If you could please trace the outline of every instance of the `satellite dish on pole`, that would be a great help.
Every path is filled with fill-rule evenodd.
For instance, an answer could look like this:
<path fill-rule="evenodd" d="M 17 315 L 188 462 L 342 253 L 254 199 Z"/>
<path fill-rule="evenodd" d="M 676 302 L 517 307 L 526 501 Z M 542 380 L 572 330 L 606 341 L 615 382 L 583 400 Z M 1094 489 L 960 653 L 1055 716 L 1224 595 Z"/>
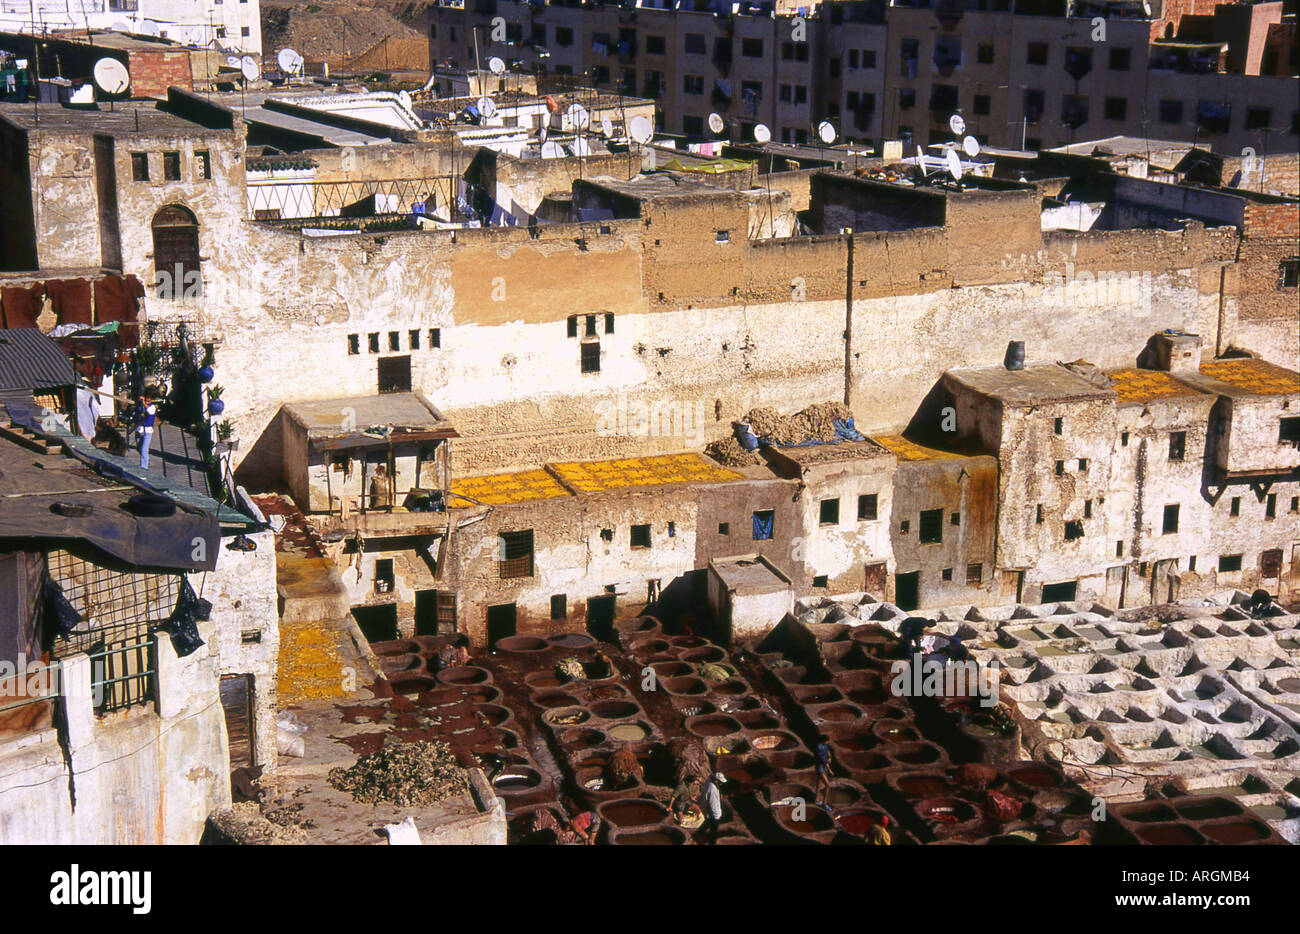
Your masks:
<path fill-rule="evenodd" d="M 954 181 L 958 181 L 962 178 L 963 170 L 961 160 L 955 149 L 948 149 L 945 158 L 947 171 L 952 175 Z"/>
<path fill-rule="evenodd" d="M 820 139 L 824 144 L 831 145 L 835 140 L 837 135 L 834 126 L 828 121 L 824 121 L 819 124 L 817 132 Z"/>
<path fill-rule="evenodd" d="M 249 56 L 244 56 L 241 60 L 240 65 L 240 69 L 245 81 L 250 82 L 257 80 L 260 74 L 259 67 L 256 61 Z"/>
<path fill-rule="evenodd" d="M 590 116 L 587 110 L 581 104 L 573 103 L 567 109 L 566 114 L 574 127 L 579 130 L 586 129 L 590 122 Z"/>
<path fill-rule="evenodd" d="M 500 58 L 494 56 L 489 59 L 488 66 L 490 72 L 495 75 L 500 75 L 504 73 L 506 69 L 505 62 Z"/>
<path fill-rule="evenodd" d="M 980 153 L 981 149 L 979 142 L 972 136 L 965 136 L 962 141 L 962 148 L 968 157 L 972 158 L 976 156 Z"/>
<path fill-rule="evenodd" d="M 160 36 L 161 31 L 157 23 L 150 20 L 144 20 L 139 23 L 136 31 L 140 34 L 156 37 Z"/>
<path fill-rule="evenodd" d="M 542 144 L 541 149 L 541 157 L 547 159 L 562 158 L 565 154 L 563 149 L 557 142 L 549 141 Z"/>
<path fill-rule="evenodd" d="M 592 154 L 591 146 L 585 138 L 581 137 L 576 137 L 570 147 L 574 156 L 582 157 L 588 156 Z"/>
<path fill-rule="evenodd" d="M 303 65 L 303 58 L 296 50 L 287 47 L 280 50 L 277 54 L 277 63 L 281 71 L 287 75 L 295 75 L 300 73 Z"/>
<path fill-rule="evenodd" d="M 241 61 L 239 57 L 231 55 L 226 57 L 226 63 L 229 68 L 236 69 L 240 69 Z"/>
<path fill-rule="evenodd" d="M 653 128 L 648 118 L 639 114 L 631 119 L 628 126 L 630 138 L 634 141 L 641 144 L 649 142 L 653 134 Z"/>
<path fill-rule="evenodd" d="M 771 130 L 764 124 L 760 123 L 753 126 L 753 137 L 755 141 L 761 144 L 767 144 L 771 139 Z"/>
<path fill-rule="evenodd" d="M 716 113 L 710 113 L 707 119 L 709 130 L 714 134 L 722 134 L 725 125 L 723 118 Z"/>
<path fill-rule="evenodd" d="M 918 144 L 917 149 L 917 161 L 921 171 L 923 178 L 927 176 L 925 157 L 922 147 Z"/>
<path fill-rule="evenodd" d="M 105 57 L 98 60 L 93 67 L 93 76 L 95 84 L 106 94 L 120 94 L 126 91 L 130 84 L 129 73 L 125 65 L 117 59 Z"/>
<path fill-rule="evenodd" d="M 948 124 L 952 134 L 960 136 L 965 132 L 966 125 L 964 120 L 960 114 L 953 114 L 949 119 Z"/>
<path fill-rule="evenodd" d="M 485 96 L 478 99 L 477 106 L 483 118 L 487 119 L 493 117 L 497 111 L 495 104 L 491 97 Z"/>

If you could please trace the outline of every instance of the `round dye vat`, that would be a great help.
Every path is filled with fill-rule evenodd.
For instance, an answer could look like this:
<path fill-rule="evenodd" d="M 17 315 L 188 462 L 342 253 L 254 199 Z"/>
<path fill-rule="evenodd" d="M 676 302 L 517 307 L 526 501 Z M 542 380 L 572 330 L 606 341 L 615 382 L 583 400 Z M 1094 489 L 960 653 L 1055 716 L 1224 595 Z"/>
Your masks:
<path fill-rule="evenodd" d="M 471 702 L 478 704 L 490 703 L 497 700 L 500 696 L 500 691 L 493 687 L 486 685 L 482 685 L 469 689 L 466 693 Z"/>
<path fill-rule="evenodd" d="M 1157 845 L 1195 845 L 1204 843 L 1204 839 L 1195 831 L 1183 824 L 1162 824 L 1157 826 L 1142 828 L 1137 831 L 1138 837 L 1148 844 Z"/>
<path fill-rule="evenodd" d="M 808 834 L 821 833 L 835 829 L 835 821 L 825 812 L 817 808 L 805 807 L 804 820 L 798 821 L 792 819 L 793 808 L 781 809 L 780 823 L 789 829 L 800 834 Z"/>
<path fill-rule="evenodd" d="M 1169 822 L 1177 820 L 1177 816 L 1171 808 L 1161 804 L 1147 803 L 1123 809 L 1122 816 L 1129 821 L 1144 823 L 1158 823 Z"/>
<path fill-rule="evenodd" d="M 881 812 L 866 810 L 851 810 L 837 814 L 835 820 L 843 830 L 849 833 L 862 836 L 867 834 L 871 829 L 879 823 L 882 816 Z"/>
<path fill-rule="evenodd" d="M 921 799 L 940 795 L 949 790 L 950 786 L 948 782 L 936 776 L 903 776 L 896 779 L 896 784 L 900 792 L 910 798 Z"/>
<path fill-rule="evenodd" d="M 613 842 L 619 845 L 682 845 L 685 841 L 685 834 L 671 827 L 657 830 L 629 834 L 619 833 Z"/>
<path fill-rule="evenodd" d="M 537 771 L 526 767 L 512 766 L 499 773 L 492 781 L 492 786 L 498 793 L 507 795 L 527 791 L 538 787 L 542 782 L 542 777 Z"/>
<path fill-rule="evenodd" d="M 693 636 L 679 636 L 671 639 L 671 642 L 674 647 L 685 650 L 702 648 L 709 645 L 708 641 L 701 638 Z"/>
<path fill-rule="evenodd" d="M 419 692 L 417 702 L 421 707 L 432 708 L 457 703 L 465 697 L 466 693 L 463 689 L 454 687 L 443 687 Z"/>
<path fill-rule="evenodd" d="M 660 639 L 646 639 L 634 643 L 631 647 L 631 652 L 640 657 L 645 657 L 657 655 L 666 652 L 670 649 L 669 643 Z"/>
<path fill-rule="evenodd" d="M 560 707 L 546 711 L 542 716 L 543 720 L 553 725 L 560 726 L 570 726 L 585 723 L 590 717 L 590 712 L 580 707 Z"/>
<path fill-rule="evenodd" d="M 750 740 L 750 745 L 756 750 L 763 751 L 784 750 L 798 748 L 799 740 L 791 734 L 780 731 L 770 731 L 754 735 Z"/>
<path fill-rule="evenodd" d="M 1277 686 L 1283 691 L 1287 693 L 1300 693 L 1300 678 L 1284 678 L 1277 681 Z"/>
<path fill-rule="evenodd" d="M 650 735 L 650 730 L 639 722 L 629 724 L 620 724 L 608 729 L 609 738 L 622 742 L 634 742 L 644 739 Z"/>
<path fill-rule="evenodd" d="M 711 693 L 724 697 L 736 697 L 747 693 L 748 689 L 747 685 L 742 681 L 735 679 L 731 679 L 711 686 Z"/>
<path fill-rule="evenodd" d="M 844 750 L 859 752 L 864 752 L 874 749 L 879 745 L 879 741 L 874 737 L 868 734 L 852 736 L 841 739 L 834 740 L 833 744 Z"/>
<path fill-rule="evenodd" d="M 856 720 L 862 716 L 862 712 L 858 707 L 848 704 L 836 704 L 821 709 L 816 712 L 817 719 L 827 722 L 850 722 Z"/>
<path fill-rule="evenodd" d="M 737 718 L 747 730 L 772 730 L 780 727 L 780 721 L 774 716 L 766 711 L 749 711 L 738 714 Z"/>
<path fill-rule="evenodd" d="M 1270 834 L 1269 828 L 1265 825 L 1254 821 L 1246 820 L 1206 824 L 1199 828 L 1204 835 L 1222 844 L 1241 844 L 1267 838 Z"/>
<path fill-rule="evenodd" d="M 601 816 L 617 827 L 626 828 L 653 826 L 667 818 L 667 810 L 657 802 L 647 799 L 630 799 L 603 804 L 598 809 Z"/>
<path fill-rule="evenodd" d="M 863 687 L 850 690 L 846 696 L 850 701 L 863 706 L 876 706 L 886 701 L 889 695 L 881 688 Z"/>
<path fill-rule="evenodd" d="M 531 688 L 535 690 L 545 690 L 561 686 L 563 682 L 551 672 L 536 672 L 525 676 L 524 681 Z"/>
<path fill-rule="evenodd" d="M 882 740 L 892 743 L 918 740 L 920 737 L 916 730 L 907 724 L 894 721 L 881 720 L 873 728 L 873 733 Z"/>
<path fill-rule="evenodd" d="M 545 639 L 530 635 L 515 635 L 498 639 L 494 645 L 495 650 L 509 654 L 535 652 L 543 651 L 550 647 Z"/>
<path fill-rule="evenodd" d="M 812 686 L 808 687 L 796 686 L 791 692 L 799 703 L 806 705 L 816 705 L 843 702 L 845 696 L 836 688 L 832 686 Z"/>
<path fill-rule="evenodd" d="M 487 670 L 473 666 L 459 666 L 446 669 L 438 674 L 438 680 L 444 684 L 457 685 L 465 685 L 480 684 L 491 680 L 491 676 Z"/>
<path fill-rule="evenodd" d="M 536 695 L 533 699 L 534 704 L 544 709 L 553 709 L 561 707 L 572 706 L 577 703 L 576 699 L 570 695 L 563 693 L 555 692 Z"/>
<path fill-rule="evenodd" d="M 718 663 L 725 660 L 726 654 L 723 650 L 717 647 L 710 646 L 682 651 L 679 657 L 684 661 L 694 664 Z"/>
<path fill-rule="evenodd" d="M 594 640 L 591 636 L 581 633 L 566 633 L 548 637 L 546 641 L 552 646 L 572 649 L 586 647 L 594 644 Z"/>
<path fill-rule="evenodd" d="M 938 824 L 956 824 L 971 820 L 975 815 L 974 810 L 970 804 L 960 799 L 951 797 L 943 797 L 924 800 L 915 805 L 916 812 L 923 819 Z"/>
<path fill-rule="evenodd" d="M 832 784 L 826 794 L 826 801 L 829 806 L 840 807 L 853 804 L 862 799 L 864 792 L 854 786 L 842 784 Z"/>
<path fill-rule="evenodd" d="M 672 694 L 685 695 L 703 695 L 707 690 L 707 686 L 701 679 L 693 677 L 680 677 L 668 679 L 662 682 L 663 689 Z"/>
<path fill-rule="evenodd" d="M 420 653 L 420 644 L 412 640 L 391 640 L 386 641 L 371 643 L 370 647 L 374 654 L 382 658 L 385 657 Z"/>
<path fill-rule="evenodd" d="M 729 735 L 740 731 L 741 727 L 738 721 L 731 717 L 724 715 L 707 715 L 688 719 L 685 724 L 688 731 L 698 736 L 707 737 L 713 737 Z"/>
<path fill-rule="evenodd" d="M 693 667 L 683 662 L 672 661 L 670 662 L 658 662 L 649 666 L 655 674 L 658 679 L 677 678 L 693 674 Z"/>
<path fill-rule="evenodd" d="M 380 666 L 385 674 L 390 674 L 418 669 L 424 666 L 424 659 L 416 654 L 400 654 L 402 655 L 379 656 Z"/>
<path fill-rule="evenodd" d="M 939 751 L 929 744 L 919 744 L 915 746 L 901 746 L 891 749 L 889 754 L 895 761 L 910 765 L 919 765 L 931 763 L 938 761 L 940 757 Z"/>
<path fill-rule="evenodd" d="M 603 732 L 593 729 L 578 729 L 565 732 L 560 739 L 561 744 L 570 749 L 575 750 L 589 749 L 599 745 L 607 739 Z"/>
<path fill-rule="evenodd" d="M 498 726 L 511 718 L 512 714 L 507 708 L 496 705 L 487 704 L 477 706 L 478 712 L 487 719 L 488 723 L 493 727 Z"/>
<path fill-rule="evenodd" d="M 403 695 L 418 694 L 429 690 L 435 687 L 437 683 L 434 678 L 423 675 L 400 674 L 402 675 L 395 675 L 388 679 L 394 693 Z"/>
<path fill-rule="evenodd" d="M 594 716 L 604 719 L 621 719 L 637 715 L 640 711 L 638 705 L 630 701 L 620 700 L 603 700 L 590 705 L 589 709 Z"/>
<path fill-rule="evenodd" d="M 1035 788 L 1048 788 L 1058 786 L 1061 781 L 1060 776 L 1051 770 L 1040 766 L 1028 766 L 1014 769 L 1008 772 L 1008 777 L 1022 785 Z"/>

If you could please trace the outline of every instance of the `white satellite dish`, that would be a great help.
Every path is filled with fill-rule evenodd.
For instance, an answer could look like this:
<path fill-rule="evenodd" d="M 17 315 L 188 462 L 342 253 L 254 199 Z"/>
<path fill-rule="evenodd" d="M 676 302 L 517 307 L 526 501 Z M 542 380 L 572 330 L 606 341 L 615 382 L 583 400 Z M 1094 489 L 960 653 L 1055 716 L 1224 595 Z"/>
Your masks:
<path fill-rule="evenodd" d="M 489 59 L 488 66 L 490 72 L 495 75 L 500 75 L 504 73 L 506 69 L 506 65 L 502 59 L 494 56 Z"/>
<path fill-rule="evenodd" d="M 259 67 L 256 61 L 249 56 L 244 56 L 241 60 L 240 65 L 240 69 L 243 76 L 246 81 L 251 82 L 257 80 L 259 76 Z"/>
<path fill-rule="evenodd" d="M 975 157 L 980 153 L 981 149 L 980 145 L 976 139 L 972 136 L 965 136 L 962 141 L 962 148 L 968 157 Z"/>
<path fill-rule="evenodd" d="M 818 133 L 819 137 L 823 143 L 828 145 L 834 142 L 837 135 L 834 126 L 828 121 L 822 121 L 818 127 Z"/>
<path fill-rule="evenodd" d="M 477 100 L 477 107 L 482 117 L 486 119 L 495 116 L 497 109 L 493 99 L 487 96 L 483 96 Z"/>
<path fill-rule="evenodd" d="M 302 56 L 292 48 L 287 47 L 280 50 L 277 54 L 277 63 L 281 71 L 287 75 L 291 75 L 298 74 L 302 68 L 303 60 Z"/>
<path fill-rule="evenodd" d="M 573 103 L 567 109 L 566 114 L 574 127 L 579 130 L 584 129 L 590 124 L 590 116 L 587 110 L 581 104 Z"/>
<path fill-rule="evenodd" d="M 136 30 L 137 33 L 154 37 L 159 36 L 161 31 L 157 23 L 149 20 L 145 20 L 140 22 Z"/>
<path fill-rule="evenodd" d="M 541 154 L 542 158 L 562 158 L 564 155 L 564 149 L 557 143 L 552 141 L 541 144 Z"/>
<path fill-rule="evenodd" d="M 112 23 L 108 28 L 113 31 L 122 32 L 131 32 L 133 28 L 130 23 L 122 20 L 119 20 Z"/>
<path fill-rule="evenodd" d="M 630 136 L 633 141 L 642 144 L 649 142 L 653 134 L 653 128 L 649 119 L 642 115 L 639 115 L 632 118 L 628 127 Z"/>
<path fill-rule="evenodd" d="M 240 69 L 241 61 L 239 57 L 231 55 L 226 57 L 226 63 L 229 68 L 236 69 Z"/>
<path fill-rule="evenodd" d="M 917 161 L 922 173 L 923 177 L 927 177 L 925 157 L 922 147 L 918 144 L 917 149 Z"/>
<path fill-rule="evenodd" d="M 966 127 L 964 119 L 958 114 L 953 114 L 949 119 L 948 124 L 952 133 L 956 135 L 960 135 L 964 133 Z"/>
<path fill-rule="evenodd" d="M 548 126 L 544 124 L 540 127 L 539 134 L 539 143 L 543 144 L 547 141 L 548 133 Z"/>
<path fill-rule="evenodd" d="M 963 173 L 962 163 L 955 149 L 948 149 L 945 158 L 947 171 L 951 174 L 954 180 L 960 180 Z"/>
<path fill-rule="evenodd" d="M 95 84 L 106 94 L 120 94 L 126 91 L 130 83 L 129 73 L 125 65 L 117 59 L 104 57 L 98 60 L 93 67 L 93 76 Z"/>
<path fill-rule="evenodd" d="M 761 144 L 767 144 L 771 139 L 771 130 L 764 124 L 760 123 L 753 126 L 753 137 L 755 141 Z"/>
<path fill-rule="evenodd" d="M 721 134 L 725 125 L 722 117 L 715 112 L 708 115 L 708 127 L 711 132 L 715 134 Z"/>
<path fill-rule="evenodd" d="M 603 115 L 601 118 L 601 129 L 602 135 L 608 138 L 612 137 L 614 130 L 613 123 L 608 115 Z"/>
<path fill-rule="evenodd" d="M 581 157 L 592 155 L 592 149 L 587 139 L 580 137 L 576 137 L 570 147 L 573 155 Z"/>
<path fill-rule="evenodd" d="M 403 107 L 409 110 L 412 106 L 412 101 L 410 93 L 404 89 L 398 92 L 398 101 Z"/>

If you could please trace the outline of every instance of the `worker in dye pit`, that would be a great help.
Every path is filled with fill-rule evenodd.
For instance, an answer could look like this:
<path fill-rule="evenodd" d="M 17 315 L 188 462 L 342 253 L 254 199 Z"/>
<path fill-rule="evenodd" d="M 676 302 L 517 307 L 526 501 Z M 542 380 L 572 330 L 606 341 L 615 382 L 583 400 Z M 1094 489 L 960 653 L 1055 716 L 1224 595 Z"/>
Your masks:
<path fill-rule="evenodd" d="M 680 825 L 690 828 L 698 827 L 704 821 L 704 814 L 700 804 L 700 778 L 694 774 L 688 774 L 676 788 L 670 803 L 670 809 L 675 821 Z"/>
<path fill-rule="evenodd" d="M 594 845 L 601 825 L 601 819 L 593 810 L 585 810 L 575 816 L 569 823 L 570 830 L 577 837 L 577 842 L 583 845 Z"/>
<path fill-rule="evenodd" d="M 892 840 L 888 828 L 890 820 L 888 816 L 882 816 L 880 822 L 872 826 L 867 835 L 867 840 L 870 845 L 892 845 Z"/>
<path fill-rule="evenodd" d="M 899 637 L 904 657 L 911 657 L 923 653 L 922 642 L 926 628 L 930 625 L 930 621 L 920 617 L 909 617 L 903 621 L 899 628 Z"/>
<path fill-rule="evenodd" d="M 832 752 L 827 734 L 821 732 L 814 747 L 814 753 L 816 764 L 816 777 L 815 796 L 818 804 L 824 807 L 826 803 L 826 797 L 829 791 L 832 763 Z"/>
<path fill-rule="evenodd" d="M 371 508 L 378 509 L 392 507 L 392 494 L 387 473 L 387 469 L 384 464 L 380 464 L 375 467 L 375 472 L 370 481 L 370 488 Z"/>
<path fill-rule="evenodd" d="M 699 835 L 702 843 L 711 844 L 716 843 L 718 829 L 723 818 L 722 797 L 722 786 L 725 782 L 725 777 L 719 772 L 715 772 L 704 785 L 702 791 L 702 808 L 704 816 L 704 822 Z"/>

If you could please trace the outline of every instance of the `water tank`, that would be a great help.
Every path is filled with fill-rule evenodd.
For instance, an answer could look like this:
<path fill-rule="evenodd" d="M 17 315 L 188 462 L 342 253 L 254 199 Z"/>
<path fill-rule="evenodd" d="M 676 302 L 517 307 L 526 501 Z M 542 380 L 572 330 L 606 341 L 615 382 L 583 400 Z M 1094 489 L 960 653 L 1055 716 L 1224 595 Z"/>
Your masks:
<path fill-rule="evenodd" d="M 1004 361 L 1005 368 L 1009 370 L 1022 370 L 1024 367 L 1025 353 L 1025 345 L 1024 341 L 1011 341 L 1008 345 Z"/>

